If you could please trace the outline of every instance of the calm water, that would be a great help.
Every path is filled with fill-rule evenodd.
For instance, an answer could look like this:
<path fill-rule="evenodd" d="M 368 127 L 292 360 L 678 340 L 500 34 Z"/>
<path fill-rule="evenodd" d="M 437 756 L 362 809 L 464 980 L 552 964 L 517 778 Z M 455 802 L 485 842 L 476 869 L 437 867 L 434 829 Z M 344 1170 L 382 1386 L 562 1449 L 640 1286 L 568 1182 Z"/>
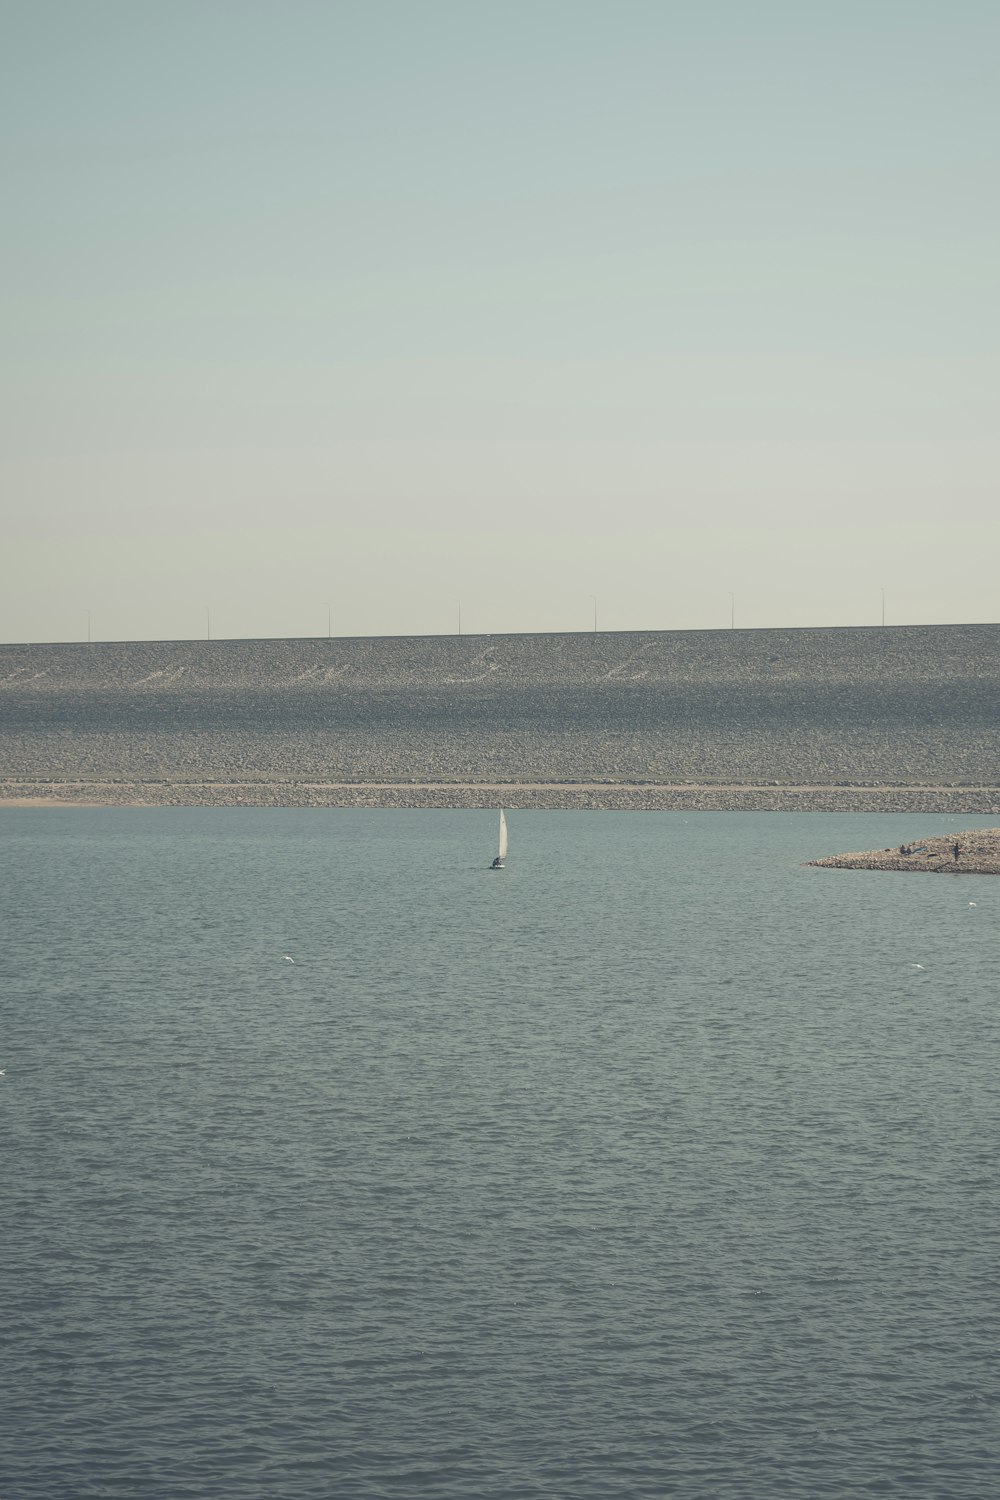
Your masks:
<path fill-rule="evenodd" d="M 496 817 L 484 812 L 75 810 L 0 811 L 3 1179 L 0 1494 L 4 1500 L 358 1497 L 697 1497 L 992 1497 L 1000 1464 L 998 881 L 818 871 L 802 859 L 972 825 L 968 818 L 716 814 L 512 813 L 509 869 L 490 875 Z"/>

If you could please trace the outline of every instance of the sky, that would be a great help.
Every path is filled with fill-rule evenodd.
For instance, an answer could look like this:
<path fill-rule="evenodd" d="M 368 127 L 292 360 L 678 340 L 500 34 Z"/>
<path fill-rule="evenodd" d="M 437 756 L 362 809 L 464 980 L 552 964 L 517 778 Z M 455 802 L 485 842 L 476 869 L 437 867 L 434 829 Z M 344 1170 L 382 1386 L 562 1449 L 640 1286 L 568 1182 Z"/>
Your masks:
<path fill-rule="evenodd" d="M 629 630 L 863 625 L 888 625 L 1000 620 L 1000 172 L 1000 5 L 988 0 L 372 0 L 0 0 L 0 154 L 2 161 L 0 641 L 30 641 L 414 634 L 590 630 Z"/>

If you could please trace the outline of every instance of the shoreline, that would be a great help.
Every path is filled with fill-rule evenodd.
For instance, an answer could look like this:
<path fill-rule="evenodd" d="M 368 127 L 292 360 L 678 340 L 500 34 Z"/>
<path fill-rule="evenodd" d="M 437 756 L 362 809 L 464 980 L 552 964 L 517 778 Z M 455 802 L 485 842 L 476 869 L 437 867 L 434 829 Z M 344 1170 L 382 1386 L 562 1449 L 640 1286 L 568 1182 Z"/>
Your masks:
<path fill-rule="evenodd" d="M 1000 686 L 1000 628 L 984 626 L 559 633 L 530 636 L 395 637 L 0 647 L 0 799 L 81 805 L 483 807 L 498 804 L 545 808 L 946 813 L 965 822 L 1000 815 L 1000 744 L 995 731 Z"/>
<path fill-rule="evenodd" d="M 481 782 L 341 782 L 310 780 L 74 780 L 0 777 L 0 807 L 332 807 L 479 809 L 503 806 L 518 809 L 561 810 L 710 811 L 796 811 L 923 814 L 930 813 L 981 816 L 1000 814 L 1000 786 L 831 784 L 501 781 Z"/>
<path fill-rule="evenodd" d="M 901 847 L 842 854 L 808 861 L 809 866 L 833 869 L 888 871 L 918 874 L 983 875 L 1000 875 L 1000 828 L 967 830 L 944 836 L 932 836 Z"/>

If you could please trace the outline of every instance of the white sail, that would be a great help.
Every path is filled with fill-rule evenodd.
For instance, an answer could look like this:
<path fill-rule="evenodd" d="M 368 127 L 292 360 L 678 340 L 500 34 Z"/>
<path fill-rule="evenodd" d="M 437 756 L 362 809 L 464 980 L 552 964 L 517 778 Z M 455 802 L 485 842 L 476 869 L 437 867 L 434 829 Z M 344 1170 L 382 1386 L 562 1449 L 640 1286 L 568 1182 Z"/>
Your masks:
<path fill-rule="evenodd" d="M 506 857 L 508 845 L 508 838 L 506 821 L 503 809 L 501 808 L 499 814 L 499 859 L 502 860 Z"/>

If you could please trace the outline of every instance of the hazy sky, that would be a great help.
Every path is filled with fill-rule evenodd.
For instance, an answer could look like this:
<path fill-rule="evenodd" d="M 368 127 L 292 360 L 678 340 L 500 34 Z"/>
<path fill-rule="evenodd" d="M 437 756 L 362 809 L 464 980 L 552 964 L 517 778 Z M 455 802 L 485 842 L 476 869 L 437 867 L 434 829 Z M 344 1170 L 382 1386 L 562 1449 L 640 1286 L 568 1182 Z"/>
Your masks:
<path fill-rule="evenodd" d="M 581 629 L 611 629 L 727 626 L 750 626 L 878 623 L 884 587 L 888 623 L 1000 620 L 1000 299 L 998 0 L 306 0 L 0 0 L 3 242 L 1 640 L 55 640 L 93 638 L 171 638 L 216 636 L 326 635 L 328 605 L 333 634 L 439 633 L 482 632 Z"/>

